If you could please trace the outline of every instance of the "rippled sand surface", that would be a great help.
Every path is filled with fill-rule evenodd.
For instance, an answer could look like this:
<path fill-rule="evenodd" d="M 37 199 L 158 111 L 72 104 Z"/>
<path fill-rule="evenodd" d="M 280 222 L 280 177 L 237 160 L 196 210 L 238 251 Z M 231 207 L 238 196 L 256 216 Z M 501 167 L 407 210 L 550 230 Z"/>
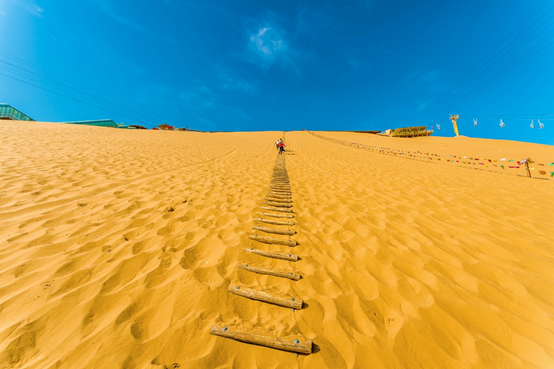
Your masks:
<path fill-rule="evenodd" d="M 554 368 L 554 222 L 553 181 L 531 180 L 523 177 L 409 160 L 346 147 L 302 132 L 286 132 L 287 155 L 285 160 L 291 182 L 297 247 L 257 244 L 249 239 L 265 195 L 277 154 L 272 143 L 283 133 L 204 133 L 136 131 L 42 123 L 0 122 L 0 368 L 467 368 Z M 307 356 L 251 345 L 210 335 L 210 327 L 218 322 L 280 337 L 300 335 L 314 340 L 314 354 Z M 304 277 L 298 281 L 256 274 L 237 268 L 239 262 L 256 263 L 279 269 L 292 264 L 242 252 L 245 246 L 269 250 L 294 252 L 302 258 L 292 266 Z M 306 302 L 304 309 L 296 311 L 232 295 L 226 290 L 230 282 L 296 295 Z M 367 144 L 392 143 L 403 149 L 431 150 L 432 145 L 455 145 L 455 139 L 437 138 L 401 141 L 349 133 L 323 133 L 327 136 Z M 474 150 L 489 151 L 495 141 L 465 139 Z M 530 152 L 525 143 L 507 143 L 501 150 Z M 554 150 L 538 145 L 529 145 L 547 159 Z"/>

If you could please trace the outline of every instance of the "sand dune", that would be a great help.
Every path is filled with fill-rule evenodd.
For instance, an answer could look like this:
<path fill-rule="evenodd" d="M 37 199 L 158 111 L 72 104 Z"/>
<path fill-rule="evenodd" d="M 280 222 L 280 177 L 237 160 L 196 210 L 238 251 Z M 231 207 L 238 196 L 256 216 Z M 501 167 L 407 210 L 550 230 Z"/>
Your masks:
<path fill-rule="evenodd" d="M 266 196 L 277 153 L 272 144 L 281 133 L 202 133 L 136 131 L 42 123 L 0 122 L 0 368 L 530 368 L 554 368 L 554 227 L 548 216 L 554 212 L 553 182 L 421 162 L 359 150 L 312 136 L 306 132 L 291 132 L 284 135 L 290 152 L 285 156 L 295 210 L 294 227 L 299 246 L 256 245 L 260 250 L 293 251 L 302 257 L 296 264 L 243 252 L 254 243 L 248 238 Z M 218 322 L 278 336 L 303 335 L 318 345 L 313 355 L 298 355 L 210 335 L 210 327 Z M 369 144 L 376 140 L 431 150 L 457 144 L 469 145 L 475 156 L 492 150 L 489 140 L 435 138 L 403 141 L 354 134 L 323 132 L 328 136 Z M 299 296 L 308 306 L 297 311 L 236 296 L 226 290 L 231 282 Z M 256 263 L 271 268 L 293 267 L 304 277 L 298 281 L 253 273 L 236 267 L 238 263 Z M 539 161 L 554 157 L 551 147 L 503 142 L 502 152 L 532 151 Z"/>

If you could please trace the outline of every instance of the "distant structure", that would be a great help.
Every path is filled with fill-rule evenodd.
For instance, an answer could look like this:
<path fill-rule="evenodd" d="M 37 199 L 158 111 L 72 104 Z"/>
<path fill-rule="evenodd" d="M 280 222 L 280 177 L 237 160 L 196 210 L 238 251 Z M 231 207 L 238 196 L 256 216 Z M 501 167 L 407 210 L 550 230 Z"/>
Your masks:
<path fill-rule="evenodd" d="M 362 133 L 371 134 L 378 134 L 381 132 L 377 130 L 376 131 L 372 130 L 359 130 L 357 131 L 345 131 L 348 132 Z"/>
<path fill-rule="evenodd" d="M 85 125 L 103 127 L 126 129 L 138 129 L 145 130 L 149 129 L 140 125 L 130 125 L 128 126 L 123 123 L 119 124 L 110 119 L 102 119 L 98 120 L 88 120 L 80 121 L 60 122 L 66 124 Z M 0 120 L 35 121 L 25 114 L 6 103 L 0 103 Z M 187 128 L 176 128 L 167 124 L 162 124 L 151 129 L 156 130 L 171 130 L 195 132 L 205 132 Z"/>
<path fill-rule="evenodd" d="M 417 127 L 409 127 L 393 129 L 389 129 L 385 131 L 383 135 L 391 137 L 400 137 L 404 138 L 419 137 L 426 137 L 431 135 L 435 131 L 431 130 L 427 130 L 425 126 L 421 126 Z"/>
<path fill-rule="evenodd" d="M 102 120 L 91 120 L 81 121 L 65 122 L 62 123 L 66 124 L 86 125 L 95 126 L 106 127 L 115 128 L 121 128 L 125 129 L 129 127 L 123 124 L 118 124 L 114 121 L 110 119 L 104 119 Z"/>
<path fill-rule="evenodd" d="M 176 128 L 175 131 L 179 131 L 194 132 L 207 133 L 211 133 L 209 132 L 203 131 L 191 129 L 189 128 Z M 210 132 L 213 133 L 215 132 Z"/>
<path fill-rule="evenodd" d="M 459 115 L 450 115 L 449 119 L 452 121 L 453 126 L 456 136 L 459 136 L 459 133 L 457 124 L 457 120 L 460 119 Z M 474 122 L 476 122 L 475 119 Z"/>
<path fill-rule="evenodd" d="M 25 114 L 9 105 L 10 104 L 0 103 L 0 120 L 9 120 L 30 121 L 34 121 L 34 120 Z"/>

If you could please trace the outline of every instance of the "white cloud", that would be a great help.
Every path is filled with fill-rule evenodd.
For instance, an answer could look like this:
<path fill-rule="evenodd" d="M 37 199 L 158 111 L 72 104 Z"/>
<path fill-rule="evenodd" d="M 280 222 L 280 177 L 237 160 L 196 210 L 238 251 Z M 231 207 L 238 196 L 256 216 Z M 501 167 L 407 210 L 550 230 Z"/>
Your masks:
<path fill-rule="evenodd" d="M 268 58 L 273 56 L 278 53 L 286 51 L 286 47 L 281 35 L 271 27 L 264 27 L 259 29 L 257 34 L 250 37 L 250 40 L 255 49 L 263 56 Z"/>
<path fill-rule="evenodd" d="M 249 36 L 249 49 L 261 62 L 263 67 L 267 67 L 280 59 L 285 62 L 287 62 L 289 58 L 289 48 L 285 38 L 284 32 L 279 30 L 273 26 L 265 25 L 258 28 Z"/>

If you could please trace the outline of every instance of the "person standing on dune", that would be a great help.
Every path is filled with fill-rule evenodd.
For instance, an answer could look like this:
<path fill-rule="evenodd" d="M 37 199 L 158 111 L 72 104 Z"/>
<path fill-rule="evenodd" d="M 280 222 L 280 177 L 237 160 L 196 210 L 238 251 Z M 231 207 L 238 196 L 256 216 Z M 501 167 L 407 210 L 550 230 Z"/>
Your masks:
<path fill-rule="evenodd" d="M 278 145 L 279 150 L 279 154 L 282 154 L 284 151 L 285 144 L 281 141 Z"/>
<path fill-rule="evenodd" d="M 279 145 L 282 141 L 282 139 L 278 139 L 274 144 L 275 144 L 277 150 L 279 150 Z"/>

